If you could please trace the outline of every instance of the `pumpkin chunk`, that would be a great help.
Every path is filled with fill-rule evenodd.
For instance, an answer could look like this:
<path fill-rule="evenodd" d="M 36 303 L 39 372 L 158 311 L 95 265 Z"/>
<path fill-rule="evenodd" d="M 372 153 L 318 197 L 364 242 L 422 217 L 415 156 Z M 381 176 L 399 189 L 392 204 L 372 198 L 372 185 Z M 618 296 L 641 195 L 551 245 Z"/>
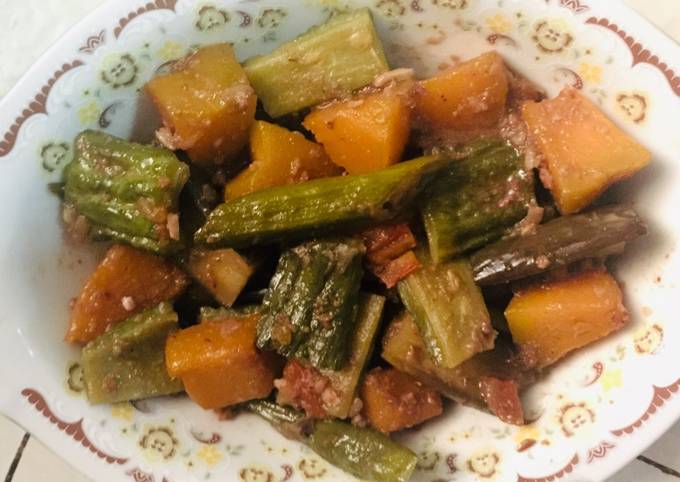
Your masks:
<path fill-rule="evenodd" d="M 176 63 L 171 73 L 155 77 L 145 87 L 159 112 L 164 126 L 158 133 L 159 140 L 169 148 L 186 150 L 193 163 L 206 165 L 222 163 L 236 157 L 246 144 L 250 127 L 253 122 L 257 100 L 244 71 L 234 55 L 233 48 L 229 44 L 223 43 L 203 47 Z"/>
<path fill-rule="evenodd" d="M 191 273 L 222 305 L 230 307 L 239 295 L 247 283 L 254 270 L 247 261 L 233 249 L 209 250 L 201 250 L 195 249 L 191 254 L 188 266 Z"/>
<path fill-rule="evenodd" d="M 392 432 L 415 426 L 442 413 L 442 401 L 440 395 L 435 391 L 427 387 L 407 374 L 394 369 L 375 368 L 366 375 L 362 388 L 363 412 L 371 426 L 385 433 Z"/>
<path fill-rule="evenodd" d="M 621 130 L 592 103 L 574 89 L 564 89 L 557 98 L 536 103 L 524 103 L 522 110 L 522 116 L 527 125 L 530 138 L 542 156 L 544 164 L 541 179 L 554 196 L 559 209 L 564 214 L 575 213 L 587 206 L 612 184 L 632 176 L 650 162 L 651 155 L 648 150 Z"/>
<path fill-rule="evenodd" d="M 278 359 L 272 354 L 258 352 L 255 346 L 256 325 L 260 315 L 252 315 L 247 317 L 215 319 L 194 326 L 171 335 L 166 345 L 165 358 L 169 375 L 174 378 L 181 378 L 187 393 L 197 404 L 206 409 L 215 409 L 232 405 L 249 400 L 267 397 L 273 388 L 278 366 Z"/>
<path fill-rule="evenodd" d="M 386 91 L 362 96 L 345 101 L 338 102 L 312 112 L 304 119 L 304 126 L 313 132 L 317 141 L 323 145 L 334 163 L 344 168 L 351 174 L 362 174 L 386 168 L 400 160 L 409 136 L 410 128 L 410 110 L 406 96 Z"/>
<path fill-rule="evenodd" d="M 502 57 L 494 52 L 488 52 L 461 64 L 454 69 L 443 72 L 429 79 L 420 82 L 420 88 L 416 96 L 416 109 L 421 119 L 435 129 L 476 129 L 493 127 L 499 122 L 505 111 L 508 92 L 508 82 L 506 70 Z"/>
<path fill-rule="evenodd" d="M 110 248 L 105 257 L 89 278 L 74 303 L 65 340 L 74 343 L 87 343 L 102 334 L 116 324 L 146 309 L 157 305 L 163 301 L 175 299 L 188 285 L 188 278 L 179 268 L 161 258 L 124 245 L 115 245 Z"/>
<path fill-rule="evenodd" d="M 515 294 L 505 313 L 515 343 L 519 345 L 525 356 L 523 358 L 538 367 L 544 367 L 554 363 L 571 351 L 596 341 L 621 328 L 628 319 L 628 314 L 622 302 L 622 293 L 615 279 L 605 271 L 592 271 L 573 276 L 566 279 L 544 283 L 526 288 Z"/>
<path fill-rule="evenodd" d="M 250 130 L 250 150 L 252 163 L 232 181 L 227 184 L 225 192 L 225 200 L 229 200 L 272 187 L 298 183 L 317 178 L 336 176 L 342 174 L 342 169 L 333 163 L 324 150 L 322 146 L 308 140 L 301 134 L 264 121 L 257 121 Z"/>

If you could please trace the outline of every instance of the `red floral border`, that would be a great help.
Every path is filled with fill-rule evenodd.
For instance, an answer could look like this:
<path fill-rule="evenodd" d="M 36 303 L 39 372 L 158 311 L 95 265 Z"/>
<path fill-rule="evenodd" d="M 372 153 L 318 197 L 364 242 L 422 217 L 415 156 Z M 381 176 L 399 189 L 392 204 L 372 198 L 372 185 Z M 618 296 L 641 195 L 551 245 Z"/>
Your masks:
<path fill-rule="evenodd" d="M 633 67 L 641 63 L 645 63 L 657 68 L 667 79 L 673 92 L 680 98 L 680 78 L 666 63 L 661 61 L 658 56 L 653 54 L 641 44 L 617 25 L 613 23 L 608 19 L 602 18 L 591 17 L 585 23 L 601 26 L 610 30 L 618 35 L 626 44 L 629 48 L 633 56 Z"/>
<path fill-rule="evenodd" d="M 21 393 L 27 400 L 32 405 L 46 418 L 53 424 L 83 446 L 100 458 L 105 460 L 109 464 L 116 464 L 123 465 L 130 459 L 113 456 L 104 452 L 95 446 L 89 439 L 85 433 L 82 426 L 83 419 L 82 418 L 74 422 L 67 422 L 61 419 L 54 414 L 49 407 L 43 395 L 35 389 L 31 388 L 25 388 Z"/>
<path fill-rule="evenodd" d="M 680 378 L 670 385 L 663 387 L 653 386 L 654 391 L 652 399 L 649 405 L 643 414 L 633 423 L 623 428 L 610 431 L 614 436 L 619 437 L 632 433 L 641 427 L 644 422 L 648 421 L 650 417 L 656 413 L 658 409 L 664 406 L 669 399 L 680 390 Z"/>
<path fill-rule="evenodd" d="M 155 0 L 131 12 L 126 16 L 120 19 L 117 26 L 115 27 L 113 31 L 115 38 L 118 38 L 127 25 L 134 19 L 139 16 L 154 10 L 169 10 L 174 11 L 177 1 L 178 0 Z"/>
<path fill-rule="evenodd" d="M 56 81 L 66 73 L 71 70 L 84 64 L 81 60 L 75 60 L 71 62 L 63 64 L 60 69 L 56 71 L 39 92 L 17 118 L 4 135 L 2 141 L 0 141 L 0 157 L 6 156 L 11 152 L 15 145 L 20 127 L 31 117 L 36 114 L 42 113 L 46 114 L 46 105 L 49 94 Z"/>

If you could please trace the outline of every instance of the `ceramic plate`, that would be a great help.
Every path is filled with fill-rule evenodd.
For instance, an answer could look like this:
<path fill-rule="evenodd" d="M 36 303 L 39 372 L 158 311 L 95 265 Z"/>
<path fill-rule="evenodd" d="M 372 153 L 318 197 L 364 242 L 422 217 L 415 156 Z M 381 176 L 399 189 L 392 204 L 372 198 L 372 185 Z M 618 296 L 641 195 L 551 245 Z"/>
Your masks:
<path fill-rule="evenodd" d="M 84 399 L 77 351 L 62 342 L 70 302 L 100 253 L 64 244 L 59 221 L 59 204 L 46 188 L 72 156 L 71 142 L 77 132 L 90 127 L 133 139 L 149 140 L 157 122 L 140 88 L 158 71 L 196 45 L 232 41 L 241 59 L 271 50 L 351 2 L 328 0 L 318 1 L 256 0 L 195 2 L 186 0 L 111 0 L 79 24 L 47 52 L 0 105 L 0 271 L 3 277 L 0 292 L 0 409 L 93 479 L 100 481 L 173 482 L 217 479 L 250 482 L 347 480 L 347 476 L 297 444 L 287 441 L 254 416 L 244 415 L 233 421 L 219 421 L 213 412 L 202 411 L 182 397 L 93 407 Z M 350 4 L 371 6 L 393 66 L 412 66 L 423 76 L 489 49 L 498 49 L 513 66 L 554 94 L 567 84 L 583 91 L 624 128 L 654 151 L 654 164 L 633 181 L 618 187 L 610 196 L 632 201 L 650 225 L 651 236 L 634 246 L 617 267 L 633 319 L 625 331 L 573 356 L 525 396 L 531 425 L 520 428 L 507 426 L 488 415 L 459 406 L 451 407 L 444 417 L 400 437 L 421 456 L 414 481 L 601 481 L 616 471 L 670 427 L 680 414 L 679 325 L 676 318 L 680 259 L 678 252 L 680 189 L 680 48 L 619 3 L 606 0 L 361 0 Z"/>

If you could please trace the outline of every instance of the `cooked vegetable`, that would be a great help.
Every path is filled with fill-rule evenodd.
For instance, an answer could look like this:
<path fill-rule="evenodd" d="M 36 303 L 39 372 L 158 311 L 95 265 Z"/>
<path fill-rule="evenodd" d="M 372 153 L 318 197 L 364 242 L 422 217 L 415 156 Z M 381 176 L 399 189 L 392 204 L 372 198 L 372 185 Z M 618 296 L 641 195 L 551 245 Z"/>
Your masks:
<path fill-rule="evenodd" d="M 488 402 L 489 398 L 484 392 L 483 382 L 488 378 L 514 382 L 518 388 L 522 388 L 535 379 L 535 372 L 523 366 L 520 359 L 516 357 L 510 345 L 502 339 L 497 340 L 493 350 L 480 353 L 454 368 L 437 367 L 431 359 L 413 318 L 408 314 L 404 314 L 392 322 L 383 341 L 383 358 L 396 368 L 410 375 L 435 389 L 447 397 L 468 405 L 490 409 Z M 518 398 L 508 398 L 507 402 L 514 406 L 521 405 Z"/>
<path fill-rule="evenodd" d="M 191 252 L 188 267 L 191 273 L 207 290 L 211 292 L 220 303 L 225 306 L 231 306 L 243 289 L 253 273 L 253 269 L 247 260 L 231 249 L 224 249 L 211 251 L 196 249 Z"/>
<path fill-rule="evenodd" d="M 549 281 L 522 289 L 516 293 L 505 312 L 514 341 L 518 344 L 527 362 L 538 367 L 544 367 L 552 364 L 571 351 L 589 344 L 622 328 L 628 318 L 628 313 L 623 304 L 622 293 L 615 279 L 605 271 L 593 271 L 579 274 L 561 280 Z"/>
<path fill-rule="evenodd" d="M 405 162 L 384 170 L 362 176 L 348 176 L 316 180 L 289 186 L 273 188 L 248 195 L 221 205 L 210 216 L 207 222 L 196 234 L 195 241 L 200 244 L 214 247 L 237 247 L 270 243 L 283 240 L 310 238 L 316 235 L 347 229 L 359 230 L 371 224 L 388 221 L 403 213 L 417 195 L 448 165 L 448 161 L 435 157 L 426 157 Z"/>
<path fill-rule="evenodd" d="M 412 427 L 421 423 L 442 413 L 442 403 L 440 395 L 405 373 L 395 369 L 384 369 L 377 367 L 370 371 L 366 376 L 362 385 L 361 396 L 363 403 L 363 413 L 372 427 L 384 433 L 389 433 Z"/>
<path fill-rule="evenodd" d="M 491 142 L 486 149 L 480 149 L 470 157 L 451 165 L 449 170 L 430 186 L 427 197 L 422 206 L 421 212 L 427 234 L 432 258 L 438 263 L 473 250 L 498 239 L 511 227 L 526 216 L 530 205 L 534 202 L 533 173 L 525 171 L 524 162 L 513 147 L 501 142 Z"/>
<path fill-rule="evenodd" d="M 277 403 L 266 400 L 253 400 L 245 404 L 248 410 L 260 416 L 275 426 L 282 424 L 294 424 L 304 420 L 304 414 L 290 407 L 285 407 L 277 404 Z"/>
<path fill-rule="evenodd" d="M 417 456 L 408 449 L 392 441 L 385 435 L 371 429 L 359 428 L 348 423 L 336 420 L 324 420 L 315 422 L 312 433 L 307 442 L 310 447 L 323 458 L 352 475 L 361 479 L 388 482 L 405 482 L 409 480 L 417 463 Z"/>
<path fill-rule="evenodd" d="M 360 298 L 358 315 L 356 325 L 352 335 L 349 351 L 349 358 L 344 368 L 335 371 L 327 370 L 321 370 L 329 381 L 334 393 L 331 402 L 325 407 L 326 411 L 330 416 L 338 418 L 346 418 L 350 416 L 356 400 L 360 381 L 373 350 L 381 320 L 386 299 L 381 296 L 364 294 Z"/>
<path fill-rule="evenodd" d="M 73 306 L 65 339 L 73 343 L 86 343 L 94 339 L 118 323 L 141 311 L 157 305 L 161 302 L 174 299 L 184 290 L 188 283 L 188 278 L 181 270 L 163 259 L 123 245 L 115 245 L 110 248 L 105 257 L 86 282 L 75 301 Z"/>
<path fill-rule="evenodd" d="M 322 146 L 308 140 L 301 134 L 264 121 L 257 121 L 250 130 L 250 144 L 251 164 L 233 180 L 228 183 L 225 189 L 225 200 L 234 199 L 258 191 L 272 187 L 298 183 L 314 179 L 339 175 L 344 171 L 331 161 Z"/>
<path fill-rule="evenodd" d="M 344 168 L 351 174 L 362 174 L 386 168 L 400 160 L 409 137 L 410 127 L 410 108 L 406 97 L 387 91 L 355 97 L 345 101 L 340 101 L 313 111 L 304 119 L 304 126 L 313 133 L 317 141 L 323 145 L 334 163 Z"/>
<path fill-rule="evenodd" d="M 505 65 L 500 55 L 495 52 L 489 52 L 461 64 L 452 70 L 445 71 L 432 78 L 422 81 L 416 99 L 416 110 L 424 123 L 435 129 L 475 129 L 493 127 L 499 122 L 505 111 L 508 88 L 508 82 Z"/>
<path fill-rule="evenodd" d="M 374 27 L 370 11 L 366 9 L 359 9 L 350 12 L 333 16 L 325 24 L 314 27 L 295 39 L 280 46 L 269 54 L 249 59 L 244 66 L 249 79 L 261 100 L 267 113 L 274 118 L 312 106 L 328 100 L 344 96 L 372 82 L 376 76 L 389 70 L 380 40 Z"/>
<path fill-rule="evenodd" d="M 367 250 L 366 255 L 369 269 L 389 288 L 396 286 L 398 282 L 407 277 L 422 267 L 412 249 L 417 246 L 416 240 L 412 232 L 407 224 L 398 224 L 373 228 L 363 232 L 362 236 Z"/>
<path fill-rule="evenodd" d="M 490 317 L 480 290 L 475 284 L 469 264 L 465 259 L 437 266 L 421 257 L 422 269 L 412 274 L 397 285 L 403 303 L 415 319 L 430 354 L 436 365 L 448 368 L 453 368 L 480 352 L 493 349 L 496 332 L 491 326 Z"/>
<path fill-rule="evenodd" d="M 271 353 L 259 353 L 255 346 L 256 327 L 259 315 L 255 314 L 247 318 L 240 317 L 234 318 L 213 319 L 175 333 L 168 339 L 165 349 L 165 357 L 168 373 L 174 378 L 181 378 L 188 394 L 197 404 L 206 409 L 215 409 L 254 399 L 268 397 L 274 386 L 274 380 L 277 374 L 279 362 Z"/>
<path fill-rule="evenodd" d="M 542 180 L 553 195 L 561 212 L 567 214 L 578 212 L 592 202 L 610 185 L 633 175 L 649 163 L 651 156 L 649 151 L 615 125 L 594 105 L 574 89 L 565 89 L 556 98 L 536 103 L 525 103 L 521 113 L 527 125 L 530 138 L 542 155 L 545 169 Z"/>
<path fill-rule="evenodd" d="M 262 307 L 255 305 L 246 306 L 237 308 L 228 308 L 222 307 L 216 308 L 205 306 L 200 308 L 199 311 L 198 321 L 201 323 L 209 321 L 222 320 L 227 318 L 232 319 L 249 318 L 254 315 L 258 315 Z"/>
<path fill-rule="evenodd" d="M 519 384 L 514 380 L 503 380 L 493 377 L 483 377 L 479 384 L 482 397 L 490 411 L 502 421 L 509 424 L 520 425 L 524 425 L 524 413 L 519 396 Z"/>
<path fill-rule="evenodd" d="M 164 361 L 164 347 L 168 336 L 178 328 L 178 319 L 170 303 L 165 302 L 129 318 L 86 345 L 83 349 L 81 362 L 86 392 L 91 403 L 114 403 L 176 393 L 182 391 L 182 383 L 178 380 L 172 380 L 167 373 Z"/>
<path fill-rule="evenodd" d="M 476 281 L 482 285 L 498 284 L 521 279 L 570 264 L 588 258 L 600 257 L 623 247 L 627 243 L 647 233 L 645 224 L 631 207 L 624 205 L 614 205 L 599 208 L 587 213 L 560 217 L 542 225 L 537 225 L 535 234 L 508 238 L 486 247 L 470 256 Z"/>
<path fill-rule="evenodd" d="M 360 408 L 358 401 L 358 389 L 361 376 L 371 355 L 381 318 L 385 299 L 376 295 L 361 295 L 357 325 L 352 335 L 349 359 L 345 366 L 339 370 L 318 370 L 295 359 L 289 360 L 285 367 L 282 379 L 277 382 L 278 391 L 277 402 L 303 409 L 310 418 L 324 418 L 328 417 L 345 418 L 357 415 Z"/>
<path fill-rule="evenodd" d="M 129 142 L 104 133 L 87 130 L 76 136 L 74 160 L 66 166 L 64 172 L 65 186 L 64 190 L 65 202 L 73 207 L 89 221 L 89 234 L 94 238 L 106 238 L 130 244 L 136 247 L 158 253 L 167 253 L 178 249 L 180 237 L 177 211 L 179 194 L 189 176 L 189 168 L 177 159 L 171 151 Z"/>
<path fill-rule="evenodd" d="M 353 239 L 333 241 L 312 241 L 283 252 L 263 304 L 263 315 L 258 326 L 257 346 L 262 349 L 275 350 L 280 354 L 289 357 L 294 356 L 308 361 L 317 368 L 340 369 L 346 363 L 348 354 L 348 341 L 356 325 L 357 313 L 356 301 L 363 272 L 361 263 L 364 247 L 360 240 Z"/>
<path fill-rule="evenodd" d="M 204 46 L 174 64 L 171 73 L 155 77 L 145 87 L 161 116 L 164 126 L 157 134 L 162 143 L 174 150 L 181 149 L 186 151 L 193 162 L 204 165 L 221 164 L 234 158 L 247 144 L 249 129 L 254 119 L 257 99 L 243 69 L 235 57 L 232 47 L 226 43 Z"/>

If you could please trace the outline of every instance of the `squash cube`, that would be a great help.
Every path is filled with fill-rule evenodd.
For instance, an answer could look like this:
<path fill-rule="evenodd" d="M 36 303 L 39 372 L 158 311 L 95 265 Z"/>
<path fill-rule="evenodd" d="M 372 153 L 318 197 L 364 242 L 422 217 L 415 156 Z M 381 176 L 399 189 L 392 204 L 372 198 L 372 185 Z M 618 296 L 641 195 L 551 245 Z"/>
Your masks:
<path fill-rule="evenodd" d="M 508 92 L 508 80 L 505 66 L 502 57 L 493 51 L 464 62 L 454 69 L 443 72 L 429 79 L 420 82 L 420 88 L 416 96 L 416 109 L 421 119 L 433 129 L 477 129 L 493 127 L 498 124 L 505 112 Z"/>
<path fill-rule="evenodd" d="M 318 178 L 335 176 L 342 174 L 342 169 L 333 163 L 320 145 L 308 140 L 301 134 L 264 121 L 257 121 L 252 127 L 250 133 L 250 142 L 251 164 L 234 179 L 227 184 L 225 192 L 225 199 L 229 200 L 272 187 L 297 183 Z"/>
<path fill-rule="evenodd" d="M 628 318 L 628 314 L 622 302 L 622 293 L 615 279 L 605 271 L 593 271 L 580 274 L 564 279 L 531 286 L 520 291 L 514 295 L 505 313 L 513 338 L 523 353 L 523 359 L 537 367 L 545 367 L 554 363 L 571 351 L 594 342 L 623 327 Z"/>
<path fill-rule="evenodd" d="M 188 265 L 191 273 L 222 305 L 230 307 L 242 291 L 253 273 L 253 269 L 248 262 L 233 249 L 223 249 L 219 250 L 194 250 L 191 254 Z"/>
<path fill-rule="evenodd" d="M 528 128 L 530 138 L 544 158 L 544 167 L 548 172 L 540 177 L 553 195 L 562 214 L 575 213 L 587 206 L 612 184 L 631 176 L 650 163 L 651 154 L 648 150 L 621 130 L 592 103 L 574 89 L 564 89 L 557 98 L 535 103 L 525 103 L 521 111 Z"/>
<path fill-rule="evenodd" d="M 185 150 L 193 162 L 204 165 L 218 164 L 231 160 L 238 155 L 247 143 L 249 130 L 254 118 L 257 100 L 244 71 L 234 55 L 233 48 L 228 44 L 224 43 L 203 47 L 176 63 L 171 73 L 156 77 L 147 83 L 146 88 L 161 116 L 164 126 L 159 138 L 163 139 L 167 147 Z"/>
<path fill-rule="evenodd" d="M 69 322 L 69 326 L 65 337 L 66 341 L 76 343 L 87 343 L 105 332 L 118 323 L 146 309 L 175 298 L 184 290 L 188 283 L 188 277 L 177 267 L 161 258 L 124 245 L 114 245 L 86 282 L 74 303 Z"/>
<path fill-rule="evenodd" d="M 340 101 L 313 111 L 305 118 L 303 125 L 314 134 L 317 141 L 323 145 L 333 162 L 344 168 L 351 174 L 362 174 L 386 168 L 400 161 L 410 133 L 410 109 L 407 96 L 386 91 L 357 97 L 346 101 Z"/>

